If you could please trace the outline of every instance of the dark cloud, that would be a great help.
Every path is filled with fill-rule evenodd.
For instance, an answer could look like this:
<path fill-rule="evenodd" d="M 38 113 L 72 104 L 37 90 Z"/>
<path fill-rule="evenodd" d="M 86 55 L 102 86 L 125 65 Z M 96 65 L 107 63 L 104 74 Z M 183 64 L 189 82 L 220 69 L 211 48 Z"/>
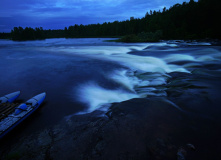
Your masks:
<path fill-rule="evenodd" d="M 83 24 L 100 23 L 112 21 L 116 20 L 120 21 L 128 19 L 132 16 L 136 18 L 140 18 L 144 16 L 147 11 L 152 10 L 157 10 L 161 9 L 165 6 L 168 7 L 173 5 L 177 3 L 181 3 L 186 0 L 127 0 L 15 0 L 0 0 L 0 32 L 4 31 L 9 31 L 15 26 L 24 26 L 36 27 L 41 26 L 46 29 L 51 28 L 51 29 L 62 28 L 66 26 L 77 24 Z"/>

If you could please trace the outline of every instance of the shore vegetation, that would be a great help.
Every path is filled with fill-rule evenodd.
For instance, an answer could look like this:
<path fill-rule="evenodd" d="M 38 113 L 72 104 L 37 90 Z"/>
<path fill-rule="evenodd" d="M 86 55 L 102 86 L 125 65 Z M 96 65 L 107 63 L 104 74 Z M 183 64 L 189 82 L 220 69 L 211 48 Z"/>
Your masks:
<path fill-rule="evenodd" d="M 201 39 L 221 39 L 221 24 L 219 20 L 220 18 L 221 12 L 220 8 L 221 4 L 221 0 L 199 0 L 196 2 L 193 0 L 188 1 L 190 2 L 184 2 L 181 4 L 176 4 L 172 6 L 168 9 L 165 6 L 162 10 L 156 11 L 149 10 L 143 18 L 137 18 L 131 17 L 130 20 L 121 21 L 107 22 L 101 24 L 77 25 L 79 24 L 72 25 L 63 29 L 55 30 L 43 30 L 43 27 L 32 29 L 34 28 L 27 27 L 24 29 L 21 27 L 16 27 L 9 33 L 0 33 L 0 38 L 5 38 L 15 40 L 31 40 L 51 38 L 77 38 L 108 37 L 122 37 L 117 41 L 128 42 L 153 42 L 158 41 L 161 39 L 167 40 L 172 39 L 182 39 L 186 40 Z"/>

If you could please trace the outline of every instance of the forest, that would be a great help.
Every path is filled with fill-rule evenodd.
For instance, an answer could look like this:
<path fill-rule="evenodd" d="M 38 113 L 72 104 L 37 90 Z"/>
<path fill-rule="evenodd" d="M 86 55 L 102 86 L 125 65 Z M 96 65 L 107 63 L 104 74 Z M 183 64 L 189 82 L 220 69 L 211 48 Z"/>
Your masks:
<path fill-rule="evenodd" d="M 21 27 L 16 27 L 9 33 L 0 33 L 0 38 L 9 38 L 13 40 L 31 40 L 51 38 L 73 38 L 106 37 L 122 37 L 119 41 L 132 42 L 140 42 L 157 41 L 161 39 L 186 39 L 190 40 L 195 39 L 203 39 L 207 38 L 214 39 L 221 39 L 221 30 L 220 32 L 221 25 L 220 20 L 221 10 L 220 8 L 221 4 L 221 0 L 199 0 L 196 2 L 193 0 L 188 1 L 190 2 L 184 2 L 181 4 L 176 4 L 172 6 L 168 9 L 165 6 L 162 10 L 156 11 L 149 10 L 143 18 L 137 18 L 131 17 L 130 20 L 109 22 L 106 22 L 102 24 L 77 25 L 77 24 L 58 30 L 43 30 L 43 27 L 32 29 L 34 28 L 27 27 L 24 29 Z"/>

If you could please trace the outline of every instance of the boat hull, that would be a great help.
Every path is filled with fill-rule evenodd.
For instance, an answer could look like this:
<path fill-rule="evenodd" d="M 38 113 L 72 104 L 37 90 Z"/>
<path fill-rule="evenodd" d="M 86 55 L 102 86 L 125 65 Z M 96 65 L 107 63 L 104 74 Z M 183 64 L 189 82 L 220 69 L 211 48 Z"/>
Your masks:
<path fill-rule="evenodd" d="M 2 138 L 8 133 L 12 130 L 24 120 L 28 117 L 35 111 L 36 111 L 44 100 L 46 95 L 46 93 L 42 93 L 28 100 L 25 104 L 26 104 L 28 108 L 27 110 L 23 110 L 20 114 L 16 115 L 14 113 L 10 115 L 6 118 L 0 122 L 0 139 Z M 18 107 L 15 109 L 19 109 L 19 105 Z M 23 105 L 22 103 L 20 106 Z M 29 103 L 32 102 L 34 103 Z M 32 105 L 33 104 L 35 105 Z"/>
<path fill-rule="evenodd" d="M 17 99 L 20 94 L 20 91 L 16 91 L 18 92 L 14 92 L 6 95 L 2 97 L 0 97 L 0 104 L 3 103 L 7 103 L 7 102 L 11 103 L 16 99 Z"/>

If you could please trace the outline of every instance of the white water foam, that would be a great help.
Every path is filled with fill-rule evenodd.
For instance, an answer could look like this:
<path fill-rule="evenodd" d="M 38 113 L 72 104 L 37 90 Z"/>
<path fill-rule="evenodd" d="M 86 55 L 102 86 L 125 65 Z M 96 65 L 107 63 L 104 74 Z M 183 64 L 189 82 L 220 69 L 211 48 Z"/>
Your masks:
<path fill-rule="evenodd" d="M 120 89 L 116 90 L 112 90 L 103 88 L 96 84 L 97 83 L 89 82 L 91 83 L 83 84 L 78 88 L 78 92 L 79 94 L 78 98 L 81 102 L 86 104 L 86 105 L 90 107 L 85 111 L 81 112 L 80 114 L 88 113 L 92 112 L 96 110 L 106 110 L 108 109 L 104 107 L 107 105 L 114 102 L 120 102 L 134 98 L 138 98 L 138 95 L 124 91 Z"/>
<path fill-rule="evenodd" d="M 142 44 L 141 45 L 123 46 L 92 46 L 88 47 L 82 46 L 67 47 L 58 49 L 57 51 L 62 53 L 80 56 L 85 56 L 94 59 L 98 59 L 106 61 L 110 61 L 115 62 L 124 66 L 124 69 L 120 69 L 116 70 L 111 73 L 107 74 L 107 78 L 108 78 L 119 84 L 121 88 L 113 90 L 103 88 L 95 83 L 90 83 L 82 84 L 78 89 L 77 93 L 79 101 L 86 104 L 89 107 L 83 113 L 88 113 L 98 109 L 103 110 L 108 109 L 103 106 L 108 106 L 108 104 L 115 102 L 120 102 L 134 98 L 144 97 L 149 96 L 166 96 L 166 92 L 162 89 L 160 91 L 159 86 L 165 85 L 168 77 L 167 73 L 176 72 L 180 72 L 191 73 L 187 69 L 191 66 L 185 65 L 180 65 L 168 64 L 172 62 L 189 61 L 194 65 L 201 61 L 207 61 L 211 55 L 208 57 L 198 54 L 194 55 L 186 54 L 170 54 L 162 58 L 155 57 L 151 56 L 143 56 L 128 54 L 128 52 L 136 50 L 140 51 L 153 44 L 146 45 Z M 168 44 L 164 43 L 158 43 L 157 46 L 168 46 Z M 175 47 L 178 45 L 170 44 L 171 47 Z"/>
<path fill-rule="evenodd" d="M 175 72 L 173 71 L 185 72 L 190 73 L 186 69 L 181 66 L 167 64 L 167 61 L 156 57 L 148 56 L 142 56 L 129 54 L 127 53 L 134 49 L 141 50 L 147 47 L 142 44 L 141 46 L 93 46 L 89 48 L 83 47 L 75 47 L 67 49 L 61 49 L 66 52 L 70 54 L 84 56 L 97 59 L 116 62 L 124 66 L 129 69 L 122 69 L 116 70 L 109 74 L 107 78 L 111 79 L 115 82 L 122 86 L 122 89 L 114 90 L 107 89 L 103 88 L 96 83 L 92 83 L 82 84 L 78 89 L 79 101 L 86 104 L 89 108 L 80 114 L 89 113 L 99 109 L 105 110 L 106 105 L 115 102 L 120 102 L 134 98 L 150 96 L 166 96 L 166 93 L 163 91 L 158 91 L 155 87 L 166 84 L 167 77 L 165 73 Z M 162 46 L 168 44 L 163 43 L 161 44 L 157 44 Z M 142 73 L 150 73 L 147 75 L 142 75 Z"/>
<path fill-rule="evenodd" d="M 135 75 L 134 72 L 133 72 L 129 70 L 115 70 L 111 75 L 110 73 L 109 78 L 120 84 L 130 91 L 135 92 L 135 88 L 139 87 L 156 86 L 162 85 L 166 84 L 166 80 L 168 77 L 162 74 L 158 73 L 152 73 L 148 75 L 143 76 L 139 76 L 144 78 L 138 78 L 139 74 Z"/>
<path fill-rule="evenodd" d="M 127 89 L 133 92 L 135 92 L 134 88 L 139 85 L 142 86 L 149 85 L 150 82 L 146 80 L 147 81 L 143 81 L 139 79 L 135 76 L 134 76 L 133 72 L 129 72 L 128 70 L 118 70 L 114 71 L 111 75 L 110 73 L 109 78 L 113 80 L 123 86 Z"/>
<path fill-rule="evenodd" d="M 186 61 L 196 61 L 196 60 L 193 56 L 182 54 L 170 54 L 172 55 L 168 55 L 162 59 L 166 60 L 165 61 L 169 63 L 170 62 Z"/>

